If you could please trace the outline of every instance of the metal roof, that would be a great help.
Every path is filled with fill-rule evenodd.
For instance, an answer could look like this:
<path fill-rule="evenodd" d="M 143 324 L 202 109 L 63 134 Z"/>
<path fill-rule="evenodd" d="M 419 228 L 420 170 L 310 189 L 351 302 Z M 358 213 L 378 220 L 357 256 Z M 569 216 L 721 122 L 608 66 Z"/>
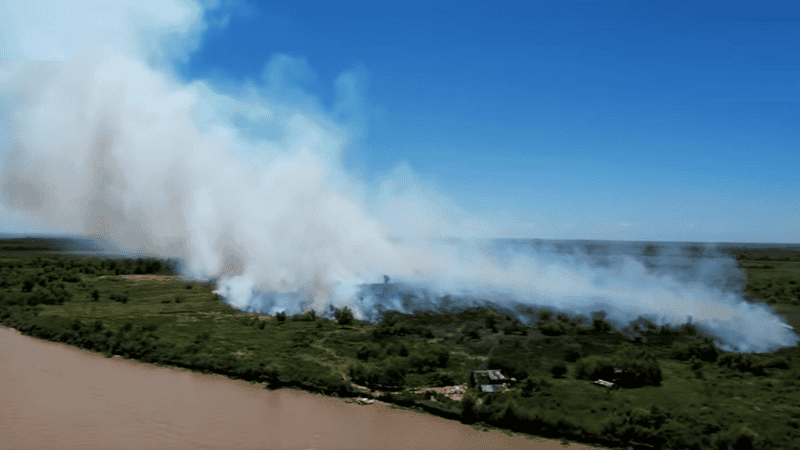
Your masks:
<path fill-rule="evenodd" d="M 500 370 L 482 370 L 480 371 L 473 371 L 473 377 L 477 378 L 478 377 L 485 377 L 493 381 L 500 381 L 508 379 L 502 374 Z"/>
<path fill-rule="evenodd" d="M 481 385 L 480 387 L 482 392 L 488 392 L 486 393 L 497 392 L 502 392 L 505 390 L 505 386 L 501 385 Z"/>

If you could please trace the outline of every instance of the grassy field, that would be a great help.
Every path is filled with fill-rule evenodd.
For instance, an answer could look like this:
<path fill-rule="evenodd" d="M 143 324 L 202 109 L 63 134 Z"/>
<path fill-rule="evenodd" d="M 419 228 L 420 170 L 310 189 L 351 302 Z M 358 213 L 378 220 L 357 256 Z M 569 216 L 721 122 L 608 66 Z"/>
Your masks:
<path fill-rule="evenodd" d="M 672 329 L 643 324 L 634 340 L 610 329 L 600 315 L 583 320 L 544 313 L 530 326 L 488 309 L 476 308 L 444 314 L 387 314 L 378 325 L 351 320 L 346 310 L 336 312 L 337 320 L 309 314 L 287 318 L 244 314 L 219 301 L 210 284 L 188 282 L 175 277 L 173 264 L 151 260 L 125 261 L 33 252 L 18 247 L 0 254 L 0 321 L 27 334 L 155 364 L 185 367 L 263 383 L 270 388 L 292 386 L 339 396 L 369 396 L 467 422 L 485 423 L 510 430 L 619 448 L 800 448 L 800 407 L 796 399 L 800 384 L 800 353 L 797 348 L 783 349 L 773 354 L 736 356 L 719 350 L 692 327 Z M 751 301 L 764 301 L 800 330 L 800 302 L 795 294 L 800 275 L 797 262 L 740 259 Z M 414 393 L 429 388 L 467 384 L 471 370 L 497 368 L 521 381 L 504 393 L 484 394 L 471 387 L 460 402 L 438 392 Z M 590 382 L 597 377 L 614 377 L 613 368 L 624 367 L 623 389 L 608 391 Z"/>

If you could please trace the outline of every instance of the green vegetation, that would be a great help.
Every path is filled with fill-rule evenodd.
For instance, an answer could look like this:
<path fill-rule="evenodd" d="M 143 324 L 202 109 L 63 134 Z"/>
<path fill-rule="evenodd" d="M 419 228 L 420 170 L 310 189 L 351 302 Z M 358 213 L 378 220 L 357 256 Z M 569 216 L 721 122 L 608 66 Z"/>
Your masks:
<path fill-rule="evenodd" d="M 174 275 L 175 262 L 146 259 L 87 258 L 50 252 L 9 251 L 0 244 L 0 323 L 29 335 L 154 364 L 182 367 L 262 383 L 271 389 L 290 386 L 337 396 L 368 396 L 470 423 L 481 423 L 510 430 L 618 448 L 712 449 L 800 449 L 800 406 L 795 399 L 800 388 L 800 350 L 791 347 L 764 355 L 727 354 L 691 325 L 673 329 L 643 322 L 633 327 L 636 336 L 614 332 L 601 312 L 590 318 L 570 317 L 548 311 L 530 312 L 531 324 L 482 307 L 444 313 L 386 314 L 377 325 L 356 320 L 349 309 L 334 310 L 329 318 L 310 311 L 290 317 L 282 312 L 273 317 L 242 313 L 221 302 L 210 283 L 186 282 L 174 278 L 148 279 L 129 275 L 146 274 Z M 753 268 L 749 259 L 739 259 L 751 293 L 769 294 L 751 300 L 769 302 L 795 326 L 800 310 L 790 293 L 777 295 L 775 286 L 796 286 L 800 278 L 793 261 L 768 261 L 775 269 Z M 507 392 L 484 393 L 470 387 L 460 402 L 428 388 L 467 384 L 471 370 L 495 368 L 518 380 Z M 617 383 L 622 389 L 610 391 L 590 382 L 599 378 Z"/>

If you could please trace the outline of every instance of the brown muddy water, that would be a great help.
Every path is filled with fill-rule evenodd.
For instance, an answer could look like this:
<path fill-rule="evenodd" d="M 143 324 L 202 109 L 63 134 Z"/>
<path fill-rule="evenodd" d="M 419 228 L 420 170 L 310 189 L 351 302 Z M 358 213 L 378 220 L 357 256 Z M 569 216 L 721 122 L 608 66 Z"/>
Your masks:
<path fill-rule="evenodd" d="M 259 386 L 214 375 L 205 375 L 177 369 L 158 367 L 127 360 L 115 359 L 64 345 L 26 337 L 14 330 L 0 327 L 0 449 L 361 449 L 521 449 L 554 450 L 563 448 L 558 441 L 526 439 L 522 436 L 509 436 L 498 431 L 479 431 L 457 422 L 409 411 L 390 408 L 385 404 L 361 406 L 338 399 L 291 390 L 268 391 Z M 571 449 L 590 448 L 572 444 Z"/>

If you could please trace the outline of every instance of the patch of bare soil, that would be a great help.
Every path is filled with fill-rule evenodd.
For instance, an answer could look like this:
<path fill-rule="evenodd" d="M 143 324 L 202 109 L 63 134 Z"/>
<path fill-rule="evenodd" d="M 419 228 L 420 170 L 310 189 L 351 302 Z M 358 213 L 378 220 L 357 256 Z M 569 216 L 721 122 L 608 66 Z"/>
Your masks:
<path fill-rule="evenodd" d="M 456 401 L 461 401 L 462 398 L 467 389 L 467 387 L 463 385 L 456 386 L 451 386 L 431 388 L 422 388 L 412 392 L 419 394 L 423 393 L 427 391 L 432 391 L 437 393 L 442 394 Z"/>
<path fill-rule="evenodd" d="M 179 276 L 158 275 L 150 274 L 143 274 L 139 275 L 119 275 L 119 277 L 134 281 L 139 281 L 143 280 L 148 281 L 158 281 L 179 280 L 183 280 L 183 278 Z M 108 278 L 109 276 L 102 275 L 98 277 L 99 279 Z"/>

